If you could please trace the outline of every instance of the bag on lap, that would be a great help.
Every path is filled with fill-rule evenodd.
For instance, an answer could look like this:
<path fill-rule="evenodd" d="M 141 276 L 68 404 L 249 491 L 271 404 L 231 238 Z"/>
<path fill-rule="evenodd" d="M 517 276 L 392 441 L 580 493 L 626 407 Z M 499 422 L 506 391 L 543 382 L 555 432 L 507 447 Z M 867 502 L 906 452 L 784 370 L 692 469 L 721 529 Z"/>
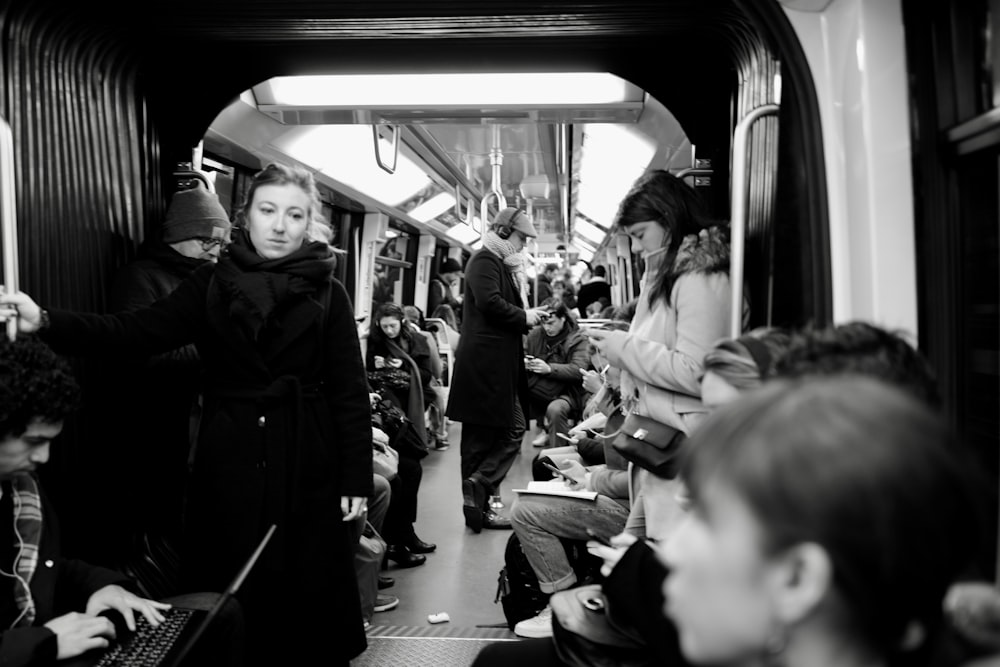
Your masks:
<path fill-rule="evenodd" d="M 599 584 L 581 586 L 553 594 L 551 598 L 553 641 L 556 653 L 562 662 L 573 667 L 652 667 L 655 663 L 654 655 L 646 648 L 646 643 L 634 628 L 616 618 Z"/>

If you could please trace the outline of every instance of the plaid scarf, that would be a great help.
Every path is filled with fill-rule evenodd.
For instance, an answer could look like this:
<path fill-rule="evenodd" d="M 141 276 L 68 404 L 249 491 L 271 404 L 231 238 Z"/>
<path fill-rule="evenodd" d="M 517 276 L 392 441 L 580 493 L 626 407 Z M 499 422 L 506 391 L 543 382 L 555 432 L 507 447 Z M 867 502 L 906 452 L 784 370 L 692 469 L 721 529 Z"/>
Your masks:
<path fill-rule="evenodd" d="M 30 583 L 37 566 L 42 526 L 42 514 L 39 490 L 33 475 L 21 474 L 13 477 L 9 483 L 13 501 L 15 533 L 17 540 L 14 545 L 18 552 L 14 566 L 14 590 L 16 606 L 22 612 L 14 623 L 14 627 L 28 627 L 34 623 L 36 612 L 30 588 Z M 8 484 L 4 484 L 5 491 Z"/>

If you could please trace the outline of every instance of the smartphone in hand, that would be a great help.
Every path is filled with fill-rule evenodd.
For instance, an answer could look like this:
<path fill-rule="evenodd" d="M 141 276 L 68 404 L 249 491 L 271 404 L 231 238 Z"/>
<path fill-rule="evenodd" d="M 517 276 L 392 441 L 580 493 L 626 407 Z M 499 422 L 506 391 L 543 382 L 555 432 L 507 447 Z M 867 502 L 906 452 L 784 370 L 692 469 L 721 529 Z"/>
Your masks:
<path fill-rule="evenodd" d="M 571 477 L 563 471 L 547 462 L 541 462 L 546 468 L 555 473 L 567 482 L 573 484 L 577 483 L 577 480 Z"/>

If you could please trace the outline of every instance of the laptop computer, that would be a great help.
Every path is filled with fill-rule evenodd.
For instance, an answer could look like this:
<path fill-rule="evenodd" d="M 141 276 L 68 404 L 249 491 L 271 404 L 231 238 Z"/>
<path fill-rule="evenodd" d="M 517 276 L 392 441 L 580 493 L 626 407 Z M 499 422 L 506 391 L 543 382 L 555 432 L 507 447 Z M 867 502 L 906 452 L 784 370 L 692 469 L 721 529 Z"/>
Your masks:
<path fill-rule="evenodd" d="M 224 606 L 238 591 L 276 530 L 276 525 L 272 524 L 240 571 L 208 611 L 177 608 L 172 608 L 165 613 L 166 621 L 154 628 L 140 615 L 136 615 L 136 632 L 119 633 L 120 641 L 103 654 L 94 667 L 124 667 L 128 665 L 142 664 L 154 667 L 180 667 Z"/>

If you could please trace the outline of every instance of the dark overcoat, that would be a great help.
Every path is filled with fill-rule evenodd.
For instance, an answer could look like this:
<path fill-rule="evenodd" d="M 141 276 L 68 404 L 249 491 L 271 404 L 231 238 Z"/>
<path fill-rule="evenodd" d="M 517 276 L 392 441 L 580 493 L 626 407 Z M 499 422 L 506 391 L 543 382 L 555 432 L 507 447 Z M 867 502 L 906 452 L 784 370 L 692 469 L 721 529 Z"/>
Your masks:
<path fill-rule="evenodd" d="M 484 248 L 472 255 L 465 269 L 462 343 L 457 354 L 446 416 L 459 422 L 506 428 L 511 425 L 515 396 L 519 396 L 523 410 L 527 410 L 527 380 L 524 365 L 523 337 L 527 330 L 526 316 L 519 290 L 512 275 L 497 255 Z"/>
<path fill-rule="evenodd" d="M 145 309 L 108 316 L 51 311 L 51 325 L 43 334 L 56 350 L 78 354 L 132 352 L 152 355 L 193 341 L 205 365 L 208 388 L 188 489 L 184 548 L 185 580 L 193 590 L 220 591 L 228 585 L 272 522 L 278 529 L 238 596 L 242 604 L 251 642 L 260 641 L 258 658 L 276 651 L 281 660 L 270 664 L 309 664 L 310 656 L 325 655 L 347 660 L 366 647 L 348 526 L 342 520 L 340 497 L 372 495 L 371 417 L 365 372 L 351 303 L 342 285 L 333 279 L 314 293 L 294 294 L 278 306 L 255 340 L 234 320 L 214 276 L 215 264 L 200 268 L 167 297 Z"/>

